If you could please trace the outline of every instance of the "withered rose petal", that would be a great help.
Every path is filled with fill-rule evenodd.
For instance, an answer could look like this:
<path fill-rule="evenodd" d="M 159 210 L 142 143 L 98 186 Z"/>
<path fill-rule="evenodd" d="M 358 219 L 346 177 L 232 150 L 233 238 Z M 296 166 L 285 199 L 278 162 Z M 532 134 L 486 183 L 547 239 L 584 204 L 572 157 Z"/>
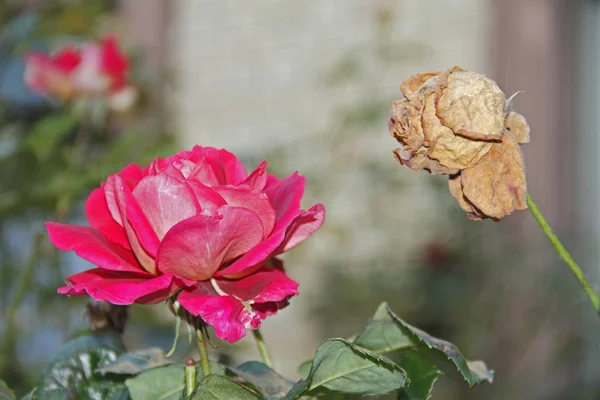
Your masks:
<path fill-rule="evenodd" d="M 407 157 L 406 150 L 404 149 L 396 149 L 392 152 L 399 163 L 408 167 L 416 172 L 426 170 L 435 175 L 448 175 L 457 173 L 459 169 L 444 167 L 438 161 L 431 159 L 427 156 L 427 149 L 423 147 L 415 153 L 411 157 Z"/>
<path fill-rule="evenodd" d="M 501 139 L 504 131 L 504 111 L 506 99 L 503 93 L 494 81 L 480 74 L 468 71 L 453 71 L 448 78 L 448 84 L 438 102 L 436 112 L 442 124 L 450 128 L 457 134 L 471 139 L 489 141 L 497 141 Z"/>
<path fill-rule="evenodd" d="M 422 115 L 422 123 L 426 146 L 428 145 L 429 149 L 428 157 L 439 161 L 439 165 L 454 169 L 462 169 L 470 167 L 476 164 L 492 147 L 492 143 L 467 139 L 463 137 L 455 135 L 451 129 L 443 125 L 435 114 L 435 101 L 436 95 L 433 93 L 426 98 L 425 106 Z"/>
<path fill-rule="evenodd" d="M 409 103 L 407 99 L 402 99 L 402 100 L 394 102 L 392 110 L 391 122 L 389 127 L 390 133 L 398 142 L 407 147 L 410 153 L 414 152 L 422 146 L 423 142 L 423 134 L 421 122 L 420 112 Z"/>
<path fill-rule="evenodd" d="M 514 136 L 518 143 L 523 144 L 530 143 L 530 128 L 524 116 L 514 111 L 510 111 L 507 116 L 505 122 L 506 127 Z"/>
<path fill-rule="evenodd" d="M 410 100 L 417 95 L 417 93 L 423 84 L 432 78 L 438 75 L 444 71 L 436 71 L 434 72 L 428 72 L 418 73 L 414 75 L 403 81 L 400 85 L 400 89 L 406 98 Z"/>
<path fill-rule="evenodd" d="M 460 173 L 450 176 L 449 177 L 449 187 L 451 195 L 457 200 L 461 208 L 465 211 L 470 213 L 474 211 L 470 203 L 465 199 L 464 194 L 462 188 L 461 178 Z"/>
<path fill-rule="evenodd" d="M 476 166 L 463 170 L 460 174 L 463 194 L 466 200 L 473 205 L 473 208 L 485 216 L 490 218 L 499 219 L 511 214 L 515 210 L 522 210 L 527 208 L 526 201 L 527 190 L 526 185 L 524 160 L 519 144 L 513 136 L 508 132 L 504 135 L 502 143 L 495 143 L 485 157 Z"/>

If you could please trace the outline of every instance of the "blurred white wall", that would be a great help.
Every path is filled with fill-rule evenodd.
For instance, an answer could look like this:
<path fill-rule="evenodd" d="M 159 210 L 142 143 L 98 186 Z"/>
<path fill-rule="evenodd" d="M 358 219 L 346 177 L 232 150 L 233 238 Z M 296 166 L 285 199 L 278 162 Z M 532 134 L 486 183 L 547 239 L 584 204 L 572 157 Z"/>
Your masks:
<path fill-rule="evenodd" d="M 340 110 L 359 106 L 367 99 L 380 102 L 386 115 L 394 98 L 399 98 L 398 84 L 414 72 L 446 68 L 456 65 L 486 73 L 488 69 L 490 6 L 487 0 L 392 0 L 386 1 L 344 0 L 243 0 L 177 0 L 170 25 L 171 72 L 176 79 L 173 101 L 174 120 L 186 148 L 196 144 L 225 147 L 255 164 L 267 157 L 277 158 L 278 173 L 288 174 L 297 169 L 309 176 L 307 207 L 319 200 L 329 209 L 325 229 L 292 254 L 287 264 L 290 274 L 301 283 L 301 294 L 288 309 L 265 323 L 263 332 L 284 372 L 292 374 L 297 364 L 313 351 L 320 338 L 308 321 L 298 321 L 298 315 L 307 316 L 307 299 L 301 295 L 318 289 L 319 271 L 327 260 L 345 258 L 372 260 L 377 254 L 394 252 L 401 258 L 404 250 L 425 233 L 403 232 L 402 227 L 431 217 L 435 202 L 422 176 L 397 167 L 391 156 L 395 143 L 387 134 L 387 115 L 372 126 L 340 127 Z M 332 88 L 325 83 L 325 78 L 339 61 L 348 57 L 358 59 L 362 69 L 355 81 Z M 375 186 L 363 166 L 368 164 L 409 183 L 410 193 Z M 390 45 L 377 51 L 375 44 L 382 41 Z M 281 366 L 284 352 L 290 364 Z M 373 55 L 378 51 L 385 62 Z"/>

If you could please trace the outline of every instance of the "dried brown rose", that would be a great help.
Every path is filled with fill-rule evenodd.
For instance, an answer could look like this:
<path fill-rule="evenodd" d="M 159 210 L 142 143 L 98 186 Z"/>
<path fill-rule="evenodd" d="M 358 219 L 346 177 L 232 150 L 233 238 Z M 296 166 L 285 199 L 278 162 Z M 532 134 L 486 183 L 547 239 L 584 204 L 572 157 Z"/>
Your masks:
<path fill-rule="evenodd" d="M 406 97 L 394 103 L 389 124 L 390 134 L 403 146 L 393 151 L 399 162 L 415 171 L 425 170 L 434 174 L 449 175 L 450 192 L 472 219 L 491 218 L 497 220 L 517 210 L 526 209 L 526 184 L 523 158 L 519 144 L 528 143 L 530 130 L 525 118 L 511 109 L 514 97 L 507 99 L 495 82 L 480 74 L 454 67 L 448 70 L 415 74 L 400 84 L 400 89 Z"/>

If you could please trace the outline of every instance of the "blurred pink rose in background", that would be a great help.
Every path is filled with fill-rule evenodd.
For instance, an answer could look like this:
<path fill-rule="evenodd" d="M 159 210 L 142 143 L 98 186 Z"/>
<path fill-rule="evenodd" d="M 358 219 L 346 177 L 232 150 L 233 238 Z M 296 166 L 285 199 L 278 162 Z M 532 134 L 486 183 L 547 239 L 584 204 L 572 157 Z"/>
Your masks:
<path fill-rule="evenodd" d="M 136 89 L 128 83 L 129 63 L 114 37 L 109 36 L 98 42 L 88 42 L 80 46 L 68 45 L 62 48 L 52 55 L 41 53 L 30 53 L 26 57 L 25 81 L 30 90 L 41 95 L 55 98 L 66 101 L 79 96 L 106 96 L 110 107 L 124 109 L 132 105 L 136 97 Z"/>

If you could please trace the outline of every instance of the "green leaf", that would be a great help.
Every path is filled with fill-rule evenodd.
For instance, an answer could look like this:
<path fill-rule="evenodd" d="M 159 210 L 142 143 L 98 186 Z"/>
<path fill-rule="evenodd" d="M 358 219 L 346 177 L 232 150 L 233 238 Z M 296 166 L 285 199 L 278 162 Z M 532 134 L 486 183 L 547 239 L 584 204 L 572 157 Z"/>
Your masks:
<path fill-rule="evenodd" d="M 381 354 L 392 352 L 415 346 L 411 339 L 396 322 L 391 316 L 385 303 L 378 307 L 378 308 L 365 330 L 355 339 L 353 343 L 359 346 Z"/>
<path fill-rule="evenodd" d="M 408 385 L 400 391 L 398 399 L 409 400 L 426 400 L 430 399 L 434 384 L 442 373 L 435 365 L 421 357 L 410 353 L 404 355 L 398 363 L 407 374 L 410 381 Z"/>
<path fill-rule="evenodd" d="M 226 377 L 218 375 L 213 375 L 211 374 L 202 380 L 195 393 L 191 396 L 190 400 L 259 400 L 260 398 L 250 390 Z"/>
<path fill-rule="evenodd" d="M 185 379 L 184 370 L 185 366 L 182 362 L 154 368 L 140 373 L 140 374 L 125 381 L 127 387 L 133 400 L 181 400 L 185 386 Z M 221 375 L 225 375 L 226 370 L 221 364 L 210 362 L 211 374 Z M 197 380 L 204 378 L 199 364 L 196 369 L 197 373 Z"/>
<path fill-rule="evenodd" d="M 236 368 L 228 368 L 245 381 L 249 383 L 254 387 L 262 394 L 266 396 L 277 396 L 282 397 L 291 389 L 294 383 L 283 377 L 263 363 L 256 361 L 249 361 Z"/>
<path fill-rule="evenodd" d="M 404 386 L 406 379 L 404 371 L 390 360 L 365 349 L 359 347 L 343 339 L 330 339 L 320 345 L 313 360 L 311 369 L 307 380 L 306 393 L 313 395 L 330 391 L 348 394 L 371 395 L 377 395 L 393 391 Z"/>
<path fill-rule="evenodd" d="M 302 380 L 297 381 L 291 389 L 286 395 L 283 400 L 295 400 L 301 397 L 302 395 L 306 390 L 308 383 L 309 382 L 305 379 L 300 379 Z"/>
<path fill-rule="evenodd" d="M 149 348 L 126 353 L 121 355 L 112 363 L 102 368 L 98 369 L 99 373 L 104 374 L 108 373 L 130 375 L 135 375 L 148 370 L 171 363 L 165 356 L 165 354 L 163 350 L 159 348 Z"/>
<path fill-rule="evenodd" d="M 35 398 L 40 400 L 74 398 L 100 398 L 110 400 L 129 399 L 127 389 L 120 378 L 110 379 L 101 377 L 97 370 L 113 362 L 124 350 L 119 333 L 112 331 L 104 331 L 96 334 L 83 336 L 66 343 L 53 358 L 44 370 L 41 380 L 37 387 Z"/>
<path fill-rule="evenodd" d="M 46 117 L 38 121 L 33 127 L 27 139 L 27 145 L 40 160 L 44 160 L 49 157 L 52 152 L 60 143 L 64 139 L 73 132 L 77 125 L 77 121 L 70 113 L 62 113 Z"/>
<path fill-rule="evenodd" d="M 309 361 L 305 361 L 300 364 L 297 369 L 298 373 L 304 378 L 308 377 L 309 373 L 310 373 L 310 369 L 312 365 L 312 360 L 307 360 Z"/>
<path fill-rule="evenodd" d="M 379 308 L 376 315 L 380 314 L 380 309 L 385 309 L 390 317 L 413 343 L 422 349 L 426 349 L 425 354 L 431 354 L 442 358 L 453 363 L 471 387 L 484 381 L 492 382 L 494 372 L 488 369 L 484 362 L 480 361 L 467 361 L 455 345 L 446 341 L 436 338 L 417 328 L 412 326 L 405 322 L 393 313 L 389 308 L 385 302 Z"/>
<path fill-rule="evenodd" d="M 185 388 L 184 373 L 184 364 L 179 363 L 155 368 L 144 372 L 132 378 L 126 380 L 125 383 L 133 400 L 181 400 Z"/>
<path fill-rule="evenodd" d="M 16 398 L 14 392 L 12 392 L 6 383 L 6 382 L 0 379 L 0 400 L 15 400 Z"/>

